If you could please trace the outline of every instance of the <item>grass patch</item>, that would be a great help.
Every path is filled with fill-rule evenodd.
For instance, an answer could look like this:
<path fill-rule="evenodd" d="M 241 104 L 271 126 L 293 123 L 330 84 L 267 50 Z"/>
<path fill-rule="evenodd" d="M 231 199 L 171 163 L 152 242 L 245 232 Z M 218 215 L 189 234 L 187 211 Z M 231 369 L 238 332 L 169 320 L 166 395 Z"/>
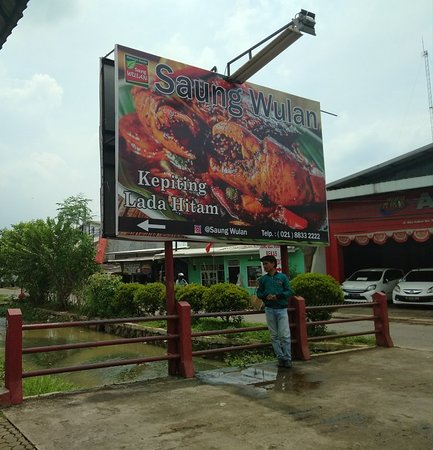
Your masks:
<path fill-rule="evenodd" d="M 350 336 L 348 337 L 344 337 L 336 339 L 339 342 L 346 345 L 365 345 L 374 346 L 376 345 L 376 341 L 375 337 L 371 336 Z"/>
<path fill-rule="evenodd" d="M 44 394 L 54 392 L 70 391 L 76 389 L 76 386 L 72 383 L 65 380 L 57 376 L 51 375 L 44 376 L 27 378 L 23 379 L 23 393 L 24 397 Z M 4 358 L 2 354 L 0 357 L 0 381 L 1 385 L 4 385 Z"/>
<path fill-rule="evenodd" d="M 23 379 L 23 396 L 32 396 L 44 394 L 54 392 L 61 392 L 70 391 L 76 389 L 76 386 L 72 383 L 65 380 L 59 377 L 51 375 L 41 376 Z"/>
<path fill-rule="evenodd" d="M 166 329 L 167 327 L 167 321 L 165 320 L 157 320 L 153 321 L 139 322 L 140 325 L 147 327 L 155 328 L 159 328 Z"/>
<path fill-rule="evenodd" d="M 238 367 L 242 369 L 250 365 L 271 361 L 275 361 L 275 356 L 271 347 L 269 349 L 246 351 L 234 352 L 226 354 L 224 358 L 224 363 L 232 367 Z"/>

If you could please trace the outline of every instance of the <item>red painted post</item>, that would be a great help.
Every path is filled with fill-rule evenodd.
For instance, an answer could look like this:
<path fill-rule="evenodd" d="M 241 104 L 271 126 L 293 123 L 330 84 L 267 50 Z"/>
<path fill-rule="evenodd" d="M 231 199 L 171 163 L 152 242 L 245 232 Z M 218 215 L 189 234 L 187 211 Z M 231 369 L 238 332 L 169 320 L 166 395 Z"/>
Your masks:
<path fill-rule="evenodd" d="M 373 313 L 375 317 L 374 321 L 376 341 L 377 346 L 389 347 L 393 347 L 394 345 L 390 335 L 389 329 L 389 325 L 387 303 L 387 298 L 385 294 L 381 292 L 377 292 L 372 295 L 373 301 L 379 303 L 373 305 Z"/>
<path fill-rule="evenodd" d="M 289 300 L 289 307 L 296 309 L 289 312 L 289 320 L 294 326 L 294 338 L 296 338 L 297 342 L 292 344 L 293 355 L 294 359 L 303 360 L 309 360 L 311 358 L 308 345 L 305 301 L 303 297 L 297 296 L 292 296 Z"/>
<path fill-rule="evenodd" d="M 6 326 L 7 324 L 5 347 L 5 387 L 10 391 L 10 404 L 19 404 L 23 401 L 22 378 L 22 314 L 20 309 L 8 309 L 6 316 Z"/>
<path fill-rule="evenodd" d="M 281 271 L 288 276 L 289 276 L 289 269 L 288 254 L 288 250 L 287 245 L 280 245 L 281 261 Z"/>
<path fill-rule="evenodd" d="M 177 305 L 177 312 L 179 316 L 178 328 L 179 336 L 180 371 L 181 375 L 186 378 L 193 378 L 195 373 L 192 358 L 192 348 L 191 325 L 191 309 L 190 304 L 184 301 L 180 301 Z"/>
<path fill-rule="evenodd" d="M 165 274 L 166 296 L 166 306 L 167 314 L 172 315 L 176 314 L 175 298 L 174 291 L 174 268 L 173 249 L 171 241 L 165 241 Z M 173 359 L 168 361 L 168 374 L 175 376 L 179 374 L 179 359 Z M 168 354 L 174 354 L 178 353 L 178 344 L 176 340 L 170 339 L 167 344 Z M 168 334 L 177 334 L 177 320 L 171 319 L 167 321 L 167 330 Z"/>

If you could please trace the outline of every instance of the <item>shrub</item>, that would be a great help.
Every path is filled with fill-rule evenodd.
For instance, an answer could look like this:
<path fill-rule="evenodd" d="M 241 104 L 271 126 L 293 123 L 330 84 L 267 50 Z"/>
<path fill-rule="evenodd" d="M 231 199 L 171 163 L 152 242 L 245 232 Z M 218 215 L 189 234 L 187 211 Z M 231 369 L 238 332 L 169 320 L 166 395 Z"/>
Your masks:
<path fill-rule="evenodd" d="M 137 306 L 143 313 L 152 315 L 158 313 L 163 313 L 165 310 L 165 305 L 166 289 L 164 284 L 160 282 L 155 282 L 153 283 L 149 283 L 145 285 L 140 285 L 136 290 L 134 296 L 134 301 Z"/>
<path fill-rule="evenodd" d="M 84 289 L 84 303 L 82 306 L 82 312 L 91 317 L 108 317 L 112 316 L 115 309 L 114 304 L 114 299 L 117 291 L 122 284 L 120 277 L 107 274 L 98 273 L 89 277 Z"/>
<path fill-rule="evenodd" d="M 192 311 L 197 313 L 205 309 L 205 305 L 203 297 L 205 292 L 209 288 L 205 286 L 197 284 L 188 284 L 190 285 L 183 286 L 175 289 L 176 301 L 187 301 L 190 305 Z"/>
<path fill-rule="evenodd" d="M 245 310 L 249 304 L 250 295 L 245 289 L 230 283 L 219 283 L 209 287 L 203 294 L 204 305 L 207 312 L 213 312 L 230 311 Z M 230 322 L 230 317 L 233 317 L 232 321 L 240 321 L 242 317 L 228 316 L 221 316 L 225 321 Z"/>
<path fill-rule="evenodd" d="M 341 304 L 344 300 L 344 296 L 339 284 L 334 278 L 328 275 L 313 273 L 304 273 L 296 276 L 291 282 L 295 295 L 303 297 L 307 306 L 332 305 Z M 307 311 L 307 321 L 314 322 L 312 321 L 330 320 L 333 310 L 323 310 L 321 311 Z M 308 326 L 308 333 L 310 336 L 317 335 L 323 335 L 326 329 L 326 325 L 318 325 L 313 328 Z"/>
<path fill-rule="evenodd" d="M 142 285 L 138 283 L 123 283 L 118 287 L 113 300 L 113 311 L 115 315 L 122 316 L 133 316 L 139 314 L 139 308 L 135 301 L 134 296 L 136 292 Z"/>

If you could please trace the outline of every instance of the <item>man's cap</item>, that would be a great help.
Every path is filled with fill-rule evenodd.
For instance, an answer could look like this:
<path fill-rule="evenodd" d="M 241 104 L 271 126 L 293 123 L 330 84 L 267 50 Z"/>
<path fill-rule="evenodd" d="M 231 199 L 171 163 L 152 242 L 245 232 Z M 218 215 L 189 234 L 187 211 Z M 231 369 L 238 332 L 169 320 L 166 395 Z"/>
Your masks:
<path fill-rule="evenodd" d="M 272 255 L 265 255 L 259 260 L 262 262 L 270 262 L 275 264 L 276 266 L 277 262 L 277 259 Z"/>
<path fill-rule="evenodd" d="M 185 275 L 181 272 L 177 275 L 179 276 L 183 276 Z"/>

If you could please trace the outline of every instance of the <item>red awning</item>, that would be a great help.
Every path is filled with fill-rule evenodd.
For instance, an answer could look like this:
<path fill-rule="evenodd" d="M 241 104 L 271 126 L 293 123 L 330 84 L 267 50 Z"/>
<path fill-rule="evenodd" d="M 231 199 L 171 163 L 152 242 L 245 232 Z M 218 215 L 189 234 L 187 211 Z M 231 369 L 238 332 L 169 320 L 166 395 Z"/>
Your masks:
<path fill-rule="evenodd" d="M 343 246 L 347 246 L 354 242 L 360 245 L 367 245 L 372 239 L 374 243 L 381 245 L 385 243 L 390 237 L 399 243 L 404 243 L 410 237 L 417 242 L 421 243 L 427 241 L 433 233 L 433 228 L 426 228 L 424 229 L 420 229 L 412 230 L 414 229 L 403 230 L 379 231 L 370 233 L 350 234 L 339 234 L 335 236 L 339 244 Z"/>

